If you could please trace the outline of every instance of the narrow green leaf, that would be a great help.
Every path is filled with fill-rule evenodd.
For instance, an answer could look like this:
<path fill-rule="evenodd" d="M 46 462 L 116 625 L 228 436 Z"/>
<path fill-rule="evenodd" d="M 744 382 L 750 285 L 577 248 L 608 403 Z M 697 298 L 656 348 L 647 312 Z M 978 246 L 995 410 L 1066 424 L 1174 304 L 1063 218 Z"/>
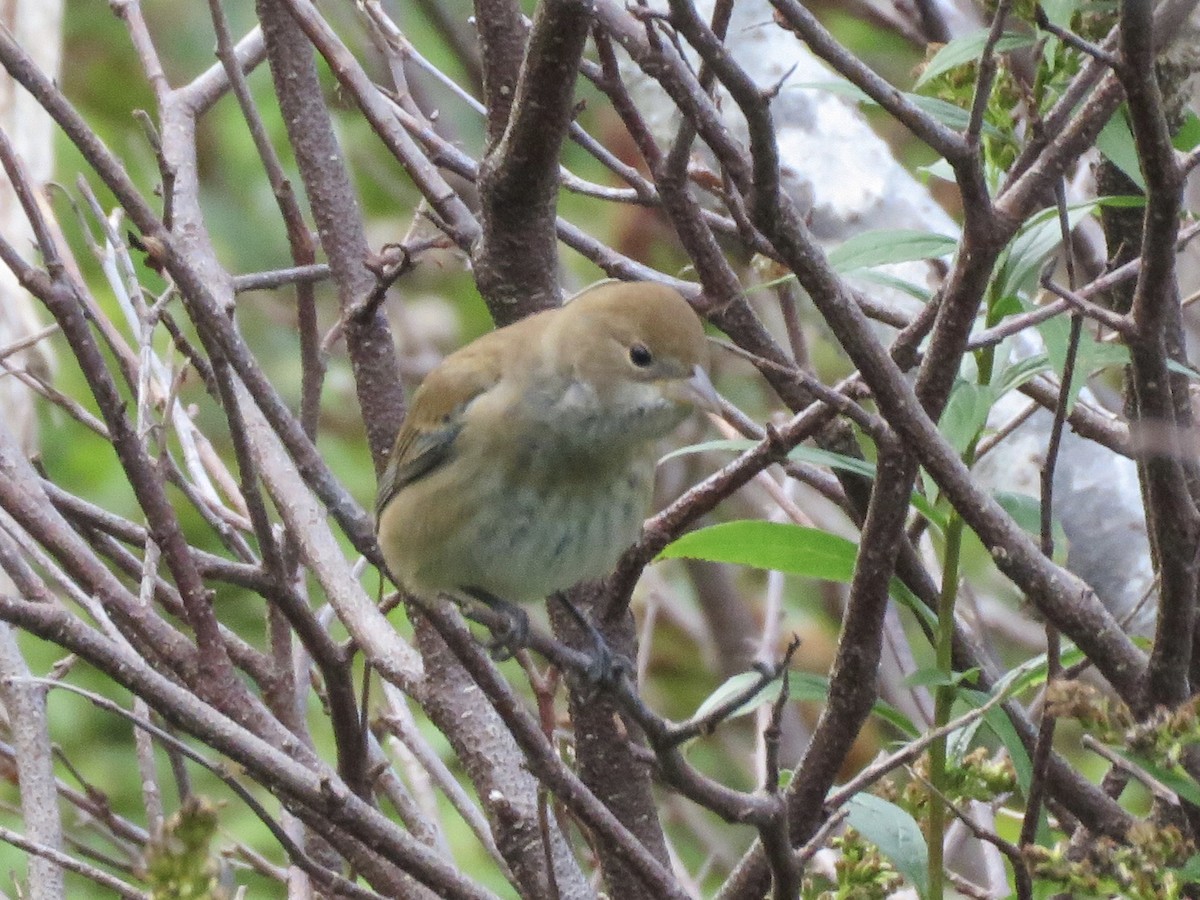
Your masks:
<path fill-rule="evenodd" d="M 1167 365 L 1168 369 L 1178 374 L 1181 374 L 1193 380 L 1200 380 L 1200 372 L 1190 366 L 1180 363 L 1173 359 L 1167 359 Z"/>
<path fill-rule="evenodd" d="M 1002 676 L 993 687 L 993 692 L 1004 692 L 1016 697 L 1029 689 L 1043 685 L 1047 677 L 1048 663 L 1047 656 L 1044 652 Z M 1083 651 L 1067 643 L 1062 649 L 1060 656 L 1060 663 L 1063 668 L 1071 668 L 1084 659 Z"/>
<path fill-rule="evenodd" d="M 830 264 L 840 273 L 844 273 L 875 266 L 944 257 L 954 252 L 957 246 L 957 239 L 940 234 L 911 230 L 879 230 L 861 233 L 849 239 L 829 253 Z"/>
<path fill-rule="evenodd" d="M 1019 786 L 1023 796 L 1027 796 L 1033 777 L 1033 763 L 1023 742 L 1015 727 L 1003 709 L 996 707 L 985 712 L 983 718 L 988 727 L 1005 748 L 1012 762 Z"/>
<path fill-rule="evenodd" d="M 803 445 L 793 449 L 788 455 L 788 459 L 852 473 L 874 480 L 876 467 L 869 461 Z M 721 439 L 702 442 L 675 449 L 660 458 L 660 462 L 687 455 L 713 451 L 722 451 L 742 453 L 756 446 L 759 442 L 747 439 Z M 933 525 L 943 531 L 946 526 L 946 515 L 938 510 L 923 496 L 914 492 L 911 499 L 913 507 Z"/>
<path fill-rule="evenodd" d="M 985 425 L 989 411 L 995 400 L 994 391 L 988 386 L 983 386 L 961 379 L 955 385 L 939 422 L 939 429 L 950 444 L 960 455 L 964 453 Z"/>
<path fill-rule="evenodd" d="M 819 90 L 834 94 L 857 103 L 874 104 L 871 98 L 861 89 L 847 81 L 841 80 L 831 80 L 827 81 L 799 82 L 785 84 L 784 90 Z"/>
<path fill-rule="evenodd" d="M 888 272 L 879 270 L 860 270 L 854 273 L 855 279 L 875 283 L 912 297 L 922 303 L 928 303 L 932 296 L 932 292 L 929 287 L 917 284 L 896 276 Z"/>
<path fill-rule="evenodd" d="M 995 279 L 1000 287 L 999 296 L 1006 297 L 1032 292 L 1037 283 L 1037 278 L 1046 259 L 1061 243 L 1062 235 L 1056 208 L 1047 208 L 1031 217 L 1014 238 L 1003 256 Z M 1073 228 L 1097 207 L 1134 208 L 1145 205 L 1144 197 L 1106 196 L 1068 206 L 1067 216 L 1069 227 Z"/>
<path fill-rule="evenodd" d="M 1057 208 L 1048 208 L 1032 216 L 1013 239 L 1002 259 L 996 278 L 1000 287 L 999 296 L 1026 294 L 1034 289 L 1043 264 L 1052 252 L 1061 244 L 1062 237 Z M 1098 199 L 1070 206 L 1067 215 L 1069 227 L 1073 228 L 1100 203 Z"/>
<path fill-rule="evenodd" d="M 937 617 L 934 611 L 928 608 L 899 578 L 893 577 L 889 583 L 889 592 L 891 597 L 908 610 L 922 623 L 924 628 L 931 633 L 935 632 L 937 627 Z"/>
<path fill-rule="evenodd" d="M 931 116 L 941 124 L 957 131 L 963 131 L 968 127 L 970 120 L 969 111 L 951 102 L 937 98 L 914 94 L 910 94 L 905 96 L 923 112 Z M 993 134 L 999 135 L 994 127 L 985 125 L 984 130 Z"/>
<path fill-rule="evenodd" d="M 1194 805 L 1200 806 L 1200 785 L 1190 775 L 1178 768 L 1167 768 L 1150 759 L 1119 746 L 1113 746 L 1112 749 L 1124 758 L 1145 771 L 1173 791 L 1182 799 Z"/>
<path fill-rule="evenodd" d="M 873 714 L 892 725 L 896 730 L 910 738 L 919 737 L 920 731 L 909 717 L 893 706 L 882 700 L 877 700 L 874 704 L 872 710 Z"/>
<path fill-rule="evenodd" d="M 978 62 L 986 45 L 990 29 L 982 28 L 978 30 L 954 39 L 942 47 L 929 62 L 913 86 L 915 90 L 938 76 L 952 69 L 965 64 Z M 1033 35 L 1016 32 L 1005 32 L 995 45 L 995 52 L 1002 53 L 1031 45 L 1034 39 Z"/>
<path fill-rule="evenodd" d="M 930 687 L 953 686 L 957 681 L 955 673 L 948 673 L 936 667 L 930 666 L 920 668 L 910 674 L 903 679 L 903 684 L 908 687 Z"/>
<path fill-rule="evenodd" d="M 693 715 L 693 719 L 703 719 L 750 688 L 762 679 L 760 673 L 751 671 L 737 674 L 727 679 L 702 702 Z M 782 679 L 774 679 L 766 684 L 751 697 L 737 707 L 726 716 L 726 720 L 735 718 L 749 714 L 764 704 L 774 702 L 778 699 L 782 686 Z"/>
<path fill-rule="evenodd" d="M 792 699 L 807 702 L 825 702 L 829 695 L 829 682 L 827 677 L 808 672 L 791 672 L 789 676 L 789 688 Z"/>
<path fill-rule="evenodd" d="M 960 131 L 965 129 L 969 123 L 969 111 L 947 101 L 915 93 L 904 93 L 904 97 L 920 110 L 947 127 Z M 870 106 L 878 106 L 864 91 L 846 82 L 830 81 L 790 84 L 784 89 L 815 89 L 824 90 L 855 102 Z M 998 138 L 1002 136 L 997 128 L 985 123 L 983 130 L 985 134 Z"/>
<path fill-rule="evenodd" d="M 1096 148 L 1144 192 L 1146 186 L 1133 136 L 1129 126 L 1125 108 L 1123 104 L 1112 116 L 1101 130 L 1096 140 Z"/>
<path fill-rule="evenodd" d="M 1020 360 L 1002 369 L 993 381 L 994 386 L 997 397 L 1001 396 L 1019 388 L 1038 375 L 1050 370 L 1050 362 L 1046 353 L 1039 353 Z"/>
<path fill-rule="evenodd" d="M 875 465 L 869 461 L 840 454 L 809 446 L 799 446 L 789 453 L 789 458 L 796 461 L 825 466 L 832 469 L 854 473 L 873 480 L 876 473 Z M 934 526 L 944 532 L 947 522 L 947 516 L 931 504 L 924 496 L 914 491 L 910 499 L 912 506 Z"/>
<path fill-rule="evenodd" d="M 1085 329 L 1081 334 L 1074 372 L 1068 395 L 1067 410 L 1071 410 L 1087 378 L 1097 370 L 1114 365 L 1122 365 L 1128 361 L 1128 348 L 1123 345 L 1097 342 Z M 1064 370 L 1069 346 L 1069 320 L 1059 317 L 1039 324 L 1037 328 L 1043 339 L 1050 364 L 1060 379 Z"/>
<path fill-rule="evenodd" d="M 965 726 L 955 730 L 947 736 L 947 759 L 955 766 L 961 765 L 963 759 L 970 751 L 974 744 L 979 730 L 983 723 L 982 718 L 970 722 Z"/>
<path fill-rule="evenodd" d="M 1012 761 L 1017 778 L 1023 794 L 1027 795 L 1032 776 L 1033 766 L 1025 747 L 1007 715 L 1001 707 L 995 706 L 983 714 L 984 722 L 1006 749 Z M 959 692 L 959 698 L 975 709 L 979 709 L 992 699 L 989 695 L 979 691 L 965 689 Z M 998 684 L 994 690 L 1002 690 Z"/>
<path fill-rule="evenodd" d="M 728 451 L 738 453 L 744 452 L 756 446 L 760 442 L 748 439 L 717 439 L 689 445 L 674 450 L 661 457 L 659 463 L 678 457 L 712 451 Z"/>
<path fill-rule="evenodd" d="M 910 498 L 910 503 L 930 524 L 943 533 L 948 525 L 948 514 L 940 510 L 935 506 L 923 495 L 918 492 L 914 491 Z"/>
<path fill-rule="evenodd" d="M 827 677 L 810 672 L 789 672 L 789 693 L 792 700 L 817 703 L 826 703 L 829 695 L 829 681 Z M 892 725 L 902 734 L 910 738 L 920 737 L 921 732 L 909 717 L 885 701 L 877 700 L 873 706 L 873 714 Z"/>
<path fill-rule="evenodd" d="M 954 182 L 956 178 L 953 168 L 950 165 L 943 157 L 930 164 L 925 166 L 919 166 L 916 171 L 925 176 L 950 182 Z"/>
<path fill-rule="evenodd" d="M 836 470 L 844 471 L 859 475 L 866 478 L 874 479 L 876 472 L 876 467 L 870 461 L 841 454 L 819 448 L 802 445 L 792 450 L 789 454 L 789 459 L 827 467 Z"/>
<path fill-rule="evenodd" d="M 882 854 L 889 859 L 899 872 L 911 881 L 923 897 L 928 893 L 928 849 L 920 827 L 910 814 L 893 803 L 870 794 L 860 793 L 849 801 L 847 823 L 877 847 Z"/>

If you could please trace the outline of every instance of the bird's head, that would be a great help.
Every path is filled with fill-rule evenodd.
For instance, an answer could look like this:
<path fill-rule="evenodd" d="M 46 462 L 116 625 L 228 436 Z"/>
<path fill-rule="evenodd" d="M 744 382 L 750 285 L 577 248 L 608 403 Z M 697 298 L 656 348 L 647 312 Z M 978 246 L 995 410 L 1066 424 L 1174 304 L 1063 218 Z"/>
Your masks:
<path fill-rule="evenodd" d="M 681 421 L 693 406 L 712 411 L 719 411 L 719 398 L 708 376 L 709 347 L 699 318 L 680 294 L 669 287 L 651 283 L 606 283 L 584 292 L 559 311 L 554 326 L 555 368 L 571 385 L 564 397 L 566 408 L 575 407 L 580 415 L 573 424 L 587 430 L 602 429 L 608 437 L 626 436 L 631 444 L 663 436 Z M 592 421 L 595 410 L 603 410 L 603 421 Z"/>

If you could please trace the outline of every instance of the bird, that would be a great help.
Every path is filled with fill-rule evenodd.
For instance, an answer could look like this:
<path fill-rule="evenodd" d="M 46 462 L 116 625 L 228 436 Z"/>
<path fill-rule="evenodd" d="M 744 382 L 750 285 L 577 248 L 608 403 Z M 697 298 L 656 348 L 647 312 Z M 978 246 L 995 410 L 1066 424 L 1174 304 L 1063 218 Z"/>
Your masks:
<path fill-rule="evenodd" d="M 500 660 L 528 639 L 528 616 L 521 607 L 557 595 L 604 654 L 603 638 L 561 592 L 577 583 L 610 575 L 623 551 L 636 541 L 652 501 L 657 442 L 676 428 L 694 408 L 717 412 L 721 402 L 708 374 L 709 348 L 700 318 L 677 290 L 654 282 L 604 282 L 578 294 L 562 306 L 540 312 L 486 334 L 449 355 L 428 374 L 414 394 L 379 483 L 376 507 L 377 534 L 382 555 L 394 580 L 407 591 L 428 600 L 444 594 L 478 601 L 504 614 L 507 625 L 493 633 L 492 650 Z"/>

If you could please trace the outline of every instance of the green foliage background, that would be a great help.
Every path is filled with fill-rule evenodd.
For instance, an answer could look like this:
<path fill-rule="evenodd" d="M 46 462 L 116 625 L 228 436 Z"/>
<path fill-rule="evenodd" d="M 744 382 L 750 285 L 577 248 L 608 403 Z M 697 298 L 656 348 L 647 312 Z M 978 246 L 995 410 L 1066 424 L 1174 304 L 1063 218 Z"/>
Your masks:
<path fill-rule="evenodd" d="M 158 173 L 150 145 L 131 111 L 144 108 L 154 117 L 154 102 L 123 26 L 103 0 L 67 0 L 62 89 L 113 150 L 149 197 L 156 189 Z M 227 96 L 200 122 L 202 201 L 219 258 L 231 273 L 249 273 L 291 264 L 275 204 L 234 100 Z M 65 692 L 53 692 L 49 700 L 53 736 L 87 784 L 102 793 L 115 812 L 144 825 L 130 725 Z M 402 239 L 409 226 L 418 196 L 370 130 L 327 78 L 327 85 L 350 169 L 355 177 L 373 246 Z M 110 447 L 58 411 L 43 404 L 41 412 L 41 463 L 54 481 L 112 511 L 140 521 L 134 501 Z M 347 360 L 339 347 L 329 361 L 319 446 L 332 467 L 363 505 L 370 507 L 374 485 Z M 290 292 L 241 294 L 237 321 L 277 386 L 294 403 L 299 395 L 299 354 Z M 213 33 L 205 4 L 168 0 L 145 0 L 143 7 L 170 80 L 178 86 L 215 63 Z M 655 680 L 648 699 L 666 715 L 685 718 L 720 680 L 689 645 L 690 639 L 666 624 L 656 636 Z M 402 281 L 398 292 L 407 304 L 420 299 L 457 322 L 456 345 L 491 326 L 462 262 L 448 255 L 438 264 L 426 264 Z M 114 203 L 61 134 L 56 147 L 59 184 L 52 201 L 98 300 L 117 322 L 121 315 L 80 235 L 70 206 L 80 172 L 110 209 Z M 847 16 L 833 3 L 827 19 L 847 44 L 902 87 L 910 86 L 919 55 L 899 38 Z M 208 773 L 189 765 L 195 793 L 217 804 L 219 828 L 209 852 L 237 838 L 282 863 L 277 846 L 250 812 Z M 603 239 L 618 242 L 628 225 L 626 213 L 574 195 L 563 195 L 562 213 Z M 260 599 L 226 588 L 215 597 L 221 620 L 261 647 L 264 617 Z M 426 85 L 429 101 L 465 148 L 477 156 L 483 142 L 480 119 L 446 91 Z M 390 10 L 424 54 L 456 78 L 462 72 L 415 9 Z M 300 191 L 265 64 L 249 80 L 276 147 Z M 195 379 L 184 385 L 183 395 L 225 459 L 232 458 L 220 413 Z M 795 579 L 787 592 L 792 614 L 833 634 L 817 582 Z M 668 271 L 680 271 L 687 262 L 665 226 L 658 228 L 643 257 Z M 57 345 L 57 387 L 95 411 L 79 371 L 62 343 Z M 588 87 L 580 87 L 587 104 L 580 121 L 601 138 L 618 133 L 613 115 Z M 370 49 L 358 40 L 351 4 L 329 4 L 326 12 L 363 59 L 374 59 Z M 691 758 L 727 781 L 737 781 L 727 749 L 703 744 Z M 34 674 L 45 674 L 62 655 L 54 648 L 23 636 L 23 646 Z M 128 705 L 131 698 L 79 663 L 70 679 Z M 586 154 L 571 145 L 566 151 L 569 167 L 585 178 L 607 182 L 606 173 Z M 180 502 L 189 538 L 215 552 L 221 550 L 203 521 Z M 580 286 L 599 277 L 590 264 L 566 252 L 564 282 Z M 878 117 L 885 134 L 914 164 L 930 161 L 895 126 Z M 226 2 L 235 35 L 243 34 L 254 22 L 251 2 Z M 328 283 L 316 288 L 323 330 L 336 321 L 336 298 Z M 239 873 L 251 897 L 280 896 L 278 884 Z M 167 760 L 159 753 L 159 774 L 169 812 L 179 806 Z M 0 871 L 22 877 L 24 855 L 0 844 Z M 71 877 L 71 896 L 102 896 L 94 885 Z M 476 846 L 464 827 L 449 834 L 456 851 Z M 753 408 L 755 387 L 733 384 L 728 390 Z M 684 844 L 680 848 L 693 868 L 704 848 Z M 5 804 L 17 803 L 16 785 L 8 782 L 0 795 Z M 762 574 L 746 573 L 748 589 L 758 590 Z M 20 830 L 19 817 L 5 813 L 0 822 Z M 163 286 L 147 269 L 140 273 L 147 286 Z M 488 886 L 508 896 L 512 890 L 495 878 Z M 79 789 L 73 775 L 60 765 L 59 777 Z M 72 810 L 66 809 L 67 829 L 78 834 Z M 470 15 L 469 4 L 454 0 L 462 19 Z M 480 866 L 465 868 L 481 872 L 492 869 L 480 855 Z M 332 759 L 332 746 L 321 744 L 321 753 Z M 109 852 L 102 841 L 92 839 L 94 849 Z"/>

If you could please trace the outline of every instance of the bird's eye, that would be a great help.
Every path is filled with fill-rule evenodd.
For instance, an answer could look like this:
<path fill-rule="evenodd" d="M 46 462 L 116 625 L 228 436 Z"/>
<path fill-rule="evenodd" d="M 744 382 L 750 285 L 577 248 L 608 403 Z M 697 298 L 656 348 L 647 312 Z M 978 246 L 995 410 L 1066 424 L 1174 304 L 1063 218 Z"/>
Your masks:
<path fill-rule="evenodd" d="M 644 368 L 652 364 L 653 358 L 651 351 L 644 345 L 640 343 L 636 343 L 631 346 L 629 350 L 629 360 L 636 366 L 640 368 Z"/>

